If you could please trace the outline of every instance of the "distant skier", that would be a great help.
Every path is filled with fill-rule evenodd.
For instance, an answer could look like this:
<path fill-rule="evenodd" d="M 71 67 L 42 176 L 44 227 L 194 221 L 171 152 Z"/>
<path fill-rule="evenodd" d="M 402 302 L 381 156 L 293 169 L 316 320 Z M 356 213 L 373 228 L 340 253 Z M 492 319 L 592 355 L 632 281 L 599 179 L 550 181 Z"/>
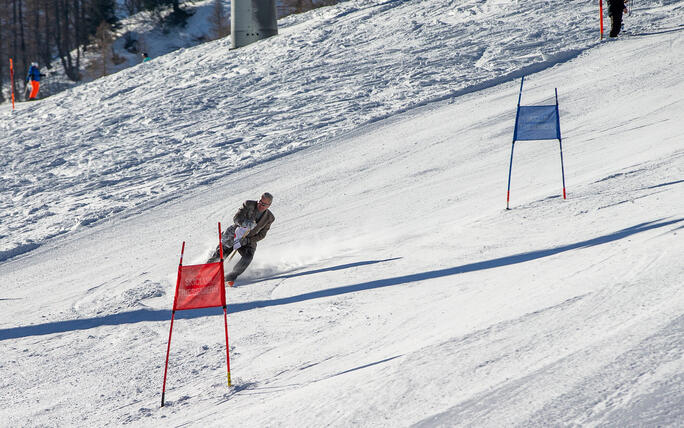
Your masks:
<path fill-rule="evenodd" d="M 245 201 L 233 218 L 234 225 L 230 227 L 223 233 L 222 242 L 224 258 L 233 251 L 233 237 L 236 230 L 241 227 L 249 230 L 246 235 L 239 240 L 239 248 L 236 250 L 240 253 L 241 258 L 227 277 L 228 284 L 232 286 L 239 275 L 243 273 L 251 262 L 254 256 L 258 242 L 265 238 L 267 233 L 275 219 L 269 208 L 273 200 L 273 196 L 269 193 L 264 193 L 261 197 L 259 201 L 249 200 Z M 219 246 L 208 261 L 210 263 L 218 261 L 220 257 Z"/>
<path fill-rule="evenodd" d="M 149 61 L 150 59 L 150 58 L 146 52 L 143 52 L 142 55 L 143 60 L 142 61 L 143 63 Z"/>
<path fill-rule="evenodd" d="M 40 87 L 40 79 L 43 75 L 41 74 L 37 63 L 33 62 L 30 66 L 27 76 L 25 80 L 26 83 L 27 93 L 30 89 L 30 92 L 28 96 L 28 100 L 35 100 L 38 94 Z"/>
<path fill-rule="evenodd" d="M 609 14 L 611 21 L 611 30 L 609 36 L 613 38 L 617 37 L 620 31 L 622 26 L 622 22 L 623 12 L 627 12 L 626 6 L 627 0 L 607 0 L 609 9 Z"/>

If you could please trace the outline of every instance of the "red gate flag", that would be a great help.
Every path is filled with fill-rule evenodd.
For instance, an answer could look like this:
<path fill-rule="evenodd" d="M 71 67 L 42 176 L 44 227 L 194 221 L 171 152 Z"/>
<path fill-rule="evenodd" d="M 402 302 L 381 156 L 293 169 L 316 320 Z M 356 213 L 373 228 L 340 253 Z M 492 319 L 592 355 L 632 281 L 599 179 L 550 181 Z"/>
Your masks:
<path fill-rule="evenodd" d="M 224 283 L 223 266 L 222 262 L 211 263 L 199 265 L 179 266 L 179 275 L 177 289 L 174 301 L 173 310 L 181 310 L 196 309 L 214 307 L 221 307 L 226 305 Z"/>
<path fill-rule="evenodd" d="M 214 307 L 223 307 L 226 345 L 227 375 L 227 381 L 229 388 L 231 384 L 229 352 L 227 320 L 227 311 L 224 278 L 224 258 L 221 240 L 221 226 L 218 222 L 220 262 L 186 266 L 182 265 L 185 243 L 183 241 L 181 252 L 169 334 L 162 392 L 161 406 L 164 407 L 165 390 L 172 333 L 176 310 L 184 310 Z"/>

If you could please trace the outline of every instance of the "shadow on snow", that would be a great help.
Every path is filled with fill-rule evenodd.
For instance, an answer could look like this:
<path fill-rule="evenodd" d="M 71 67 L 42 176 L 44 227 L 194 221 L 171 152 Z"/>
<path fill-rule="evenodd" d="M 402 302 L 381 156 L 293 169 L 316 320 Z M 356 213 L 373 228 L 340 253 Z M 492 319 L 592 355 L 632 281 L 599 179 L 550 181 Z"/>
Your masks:
<path fill-rule="evenodd" d="M 271 280 L 282 279 L 286 279 L 303 276 L 316 274 L 320 273 L 340 270 L 367 265 L 387 262 L 401 259 L 401 257 L 396 257 L 394 258 L 379 260 L 374 260 L 357 262 L 341 265 L 325 268 L 294 273 L 289 273 L 285 272 L 272 276 L 249 281 L 241 282 L 240 286 L 242 286 Z"/>
<path fill-rule="evenodd" d="M 536 260 L 572 250 L 591 247 L 616 241 L 643 232 L 676 224 L 684 220 L 682 218 L 666 221 L 658 220 L 639 224 L 616 232 L 591 239 L 553 248 L 517 254 L 459 266 L 377 280 L 311 292 L 284 298 L 233 304 L 228 305 L 228 313 L 236 313 L 255 309 L 301 302 L 316 299 L 432 279 L 465 273 L 503 267 Z M 137 310 L 87 319 L 69 320 L 0 330 L 0 341 L 10 339 L 88 329 L 109 325 L 118 325 L 142 322 L 169 321 L 171 317 L 171 310 L 138 309 Z M 188 311 L 178 311 L 175 319 L 189 319 L 222 314 L 222 308 L 210 308 Z M 367 261 L 342 266 L 351 267 L 373 263 L 378 261 Z M 312 273 L 341 269 L 344 267 L 334 267 L 310 272 Z"/>

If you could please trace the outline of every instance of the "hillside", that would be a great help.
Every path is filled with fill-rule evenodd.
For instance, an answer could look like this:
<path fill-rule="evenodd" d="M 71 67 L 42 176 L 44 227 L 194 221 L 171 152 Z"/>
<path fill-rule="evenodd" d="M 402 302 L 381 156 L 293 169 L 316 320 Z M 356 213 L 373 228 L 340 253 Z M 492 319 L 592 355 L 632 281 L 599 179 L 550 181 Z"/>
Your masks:
<path fill-rule="evenodd" d="M 675 426 L 684 418 L 684 305 L 682 252 L 684 151 L 683 133 L 684 2 L 639 2 L 618 40 L 598 43 L 592 2 L 567 2 L 550 9 L 546 2 L 480 1 L 467 2 L 354 0 L 284 20 L 280 36 L 231 52 L 227 39 L 183 50 L 0 116 L 2 181 L 0 329 L 2 396 L 1 418 L 10 426 L 198 426 L 546 426 L 550 425 Z M 273 193 L 276 222 L 238 286 L 227 290 L 233 389 L 225 386 L 225 346 L 221 310 L 180 312 L 174 328 L 165 408 L 158 408 L 180 243 L 186 240 L 185 263 L 201 263 L 216 243 L 216 221 L 228 223 L 241 202 L 265 191 Z M 516 143 L 510 212 L 503 208 L 520 76 L 527 75 L 523 105 L 550 101 L 558 87 L 568 198 L 563 201 L 557 142 Z"/>

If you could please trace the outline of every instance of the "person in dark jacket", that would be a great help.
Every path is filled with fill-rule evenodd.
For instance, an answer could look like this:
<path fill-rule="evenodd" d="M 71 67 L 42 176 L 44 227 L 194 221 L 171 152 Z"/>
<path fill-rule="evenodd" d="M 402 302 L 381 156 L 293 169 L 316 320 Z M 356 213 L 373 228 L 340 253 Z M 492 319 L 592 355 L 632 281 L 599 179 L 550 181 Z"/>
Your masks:
<path fill-rule="evenodd" d="M 608 2 L 609 15 L 611 20 L 611 28 L 609 36 L 613 38 L 617 37 L 621 29 L 622 23 L 623 12 L 627 11 L 626 10 L 626 0 L 607 0 Z"/>
<path fill-rule="evenodd" d="M 245 236 L 240 239 L 240 246 L 237 250 L 241 257 L 230 274 L 226 278 L 230 286 L 234 285 L 234 281 L 245 271 L 253 259 L 257 247 L 257 243 L 266 237 L 268 231 L 275 218 L 269 208 L 273 200 L 273 196 L 267 192 L 261 196 L 260 201 L 249 200 L 245 201 L 233 218 L 234 225 L 229 228 L 224 232 L 222 240 L 223 251 L 225 257 L 233 251 L 233 242 L 232 238 L 237 226 L 247 226 L 251 228 Z M 217 246 L 216 250 L 208 262 L 209 263 L 218 261 L 220 257 L 220 248 Z"/>
<path fill-rule="evenodd" d="M 27 86 L 27 91 L 31 90 L 28 97 L 28 100 L 35 100 L 38 94 L 40 87 L 40 79 L 43 75 L 40 73 L 37 62 L 33 62 L 30 67 L 25 81 Z"/>

